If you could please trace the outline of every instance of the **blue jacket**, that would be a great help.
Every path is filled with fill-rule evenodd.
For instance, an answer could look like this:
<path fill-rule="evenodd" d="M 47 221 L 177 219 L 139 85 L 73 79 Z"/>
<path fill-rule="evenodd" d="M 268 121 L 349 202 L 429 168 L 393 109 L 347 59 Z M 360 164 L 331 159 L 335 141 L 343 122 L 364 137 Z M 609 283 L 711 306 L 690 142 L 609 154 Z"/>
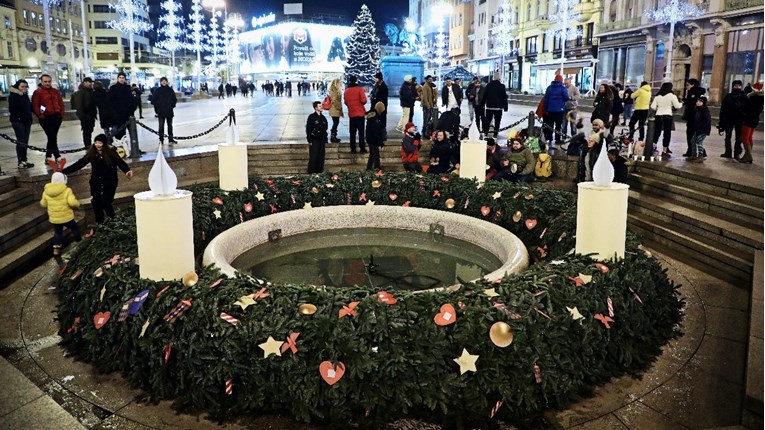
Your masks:
<path fill-rule="evenodd" d="M 561 82 L 553 81 L 547 88 L 544 98 L 544 112 L 565 112 L 565 102 L 569 100 L 568 92 Z"/>

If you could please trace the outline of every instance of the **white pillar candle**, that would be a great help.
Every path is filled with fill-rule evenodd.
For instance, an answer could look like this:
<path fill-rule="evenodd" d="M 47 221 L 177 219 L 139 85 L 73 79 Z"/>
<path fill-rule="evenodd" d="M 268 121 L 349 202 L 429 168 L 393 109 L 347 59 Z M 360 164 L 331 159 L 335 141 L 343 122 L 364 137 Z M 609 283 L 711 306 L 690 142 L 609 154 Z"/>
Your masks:
<path fill-rule="evenodd" d="M 156 281 L 181 279 L 185 273 L 195 270 L 193 231 L 192 202 L 192 192 L 185 190 L 175 190 L 174 194 L 162 195 L 156 195 L 151 191 L 142 192 L 134 195 L 136 216 L 138 255 L 140 259 L 139 272 L 140 277 Z"/>
<path fill-rule="evenodd" d="M 218 148 L 219 166 L 219 184 L 221 189 L 227 191 L 242 190 L 248 188 L 248 157 L 246 145 L 238 145 L 220 144 Z"/>
<path fill-rule="evenodd" d="M 593 258 L 601 260 L 617 258 L 621 260 L 624 256 L 626 237 L 628 198 L 629 185 L 616 183 L 601 187 L 591 182 L 578 183 L 576 244 L 575 249 L 577 253 L 582 254 L 594 253 Z"/>
<path fill-rule="evenodd" d="M 486 144 L 482 142 L 475 142 L 466 140 L 461 142 L 460 147 L 460 172 L 459 174 L 461 178 L 476 179 L 481 183 L 485 181 L 486 175 Z"/>

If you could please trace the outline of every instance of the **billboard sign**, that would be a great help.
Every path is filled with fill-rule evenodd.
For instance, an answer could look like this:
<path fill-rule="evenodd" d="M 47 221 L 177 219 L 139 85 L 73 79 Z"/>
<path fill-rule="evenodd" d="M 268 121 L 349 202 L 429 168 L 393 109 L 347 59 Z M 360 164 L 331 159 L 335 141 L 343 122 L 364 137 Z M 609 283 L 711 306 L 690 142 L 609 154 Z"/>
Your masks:
<path fill-rule="evenodd" d="M 347 60 L 345 50 L 348 38 L 352 31 L 352 27 L 309 23 L 292 22 L 279 24 L 242 33 L 239 38 L 244 58 L 241 64 L 241 73 L 296 72 L 310 72 L 343 73 L 343 63 Z"/>

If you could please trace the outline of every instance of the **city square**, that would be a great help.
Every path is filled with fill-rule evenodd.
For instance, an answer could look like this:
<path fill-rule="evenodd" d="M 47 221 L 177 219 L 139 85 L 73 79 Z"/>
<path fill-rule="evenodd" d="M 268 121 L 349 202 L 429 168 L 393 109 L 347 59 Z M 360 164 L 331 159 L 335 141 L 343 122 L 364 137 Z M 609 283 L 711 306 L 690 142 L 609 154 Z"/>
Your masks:
<path fill-rule="evenodd" d="M 763 269 L 762 2 L 604 1 L 523 2 L 494 0 L 456 2 L 400 1 L 390 5 L 348 3 L 345 11 L 308 3 L 252 4 L 129 0 L 140 19 L 127 29 L 112 5 L 2 3 L 17 16 L 5 26 L 14 34 L 16 63 L 5 64 L 0 119 L 0 283 L 0 377 L 10 387 L 0 397 L 0 428 L 259 428 L 521 429 L 762 428 Z M 69 40 L 53 55 L 23 42 L 38 24 L 23 21 L 38 6 L 51 14 L 48 41 Z M 69 19 L 68 33 L 55 27 L 58 16 Z M 102 27 L 100 13 L 116 17 Z"/>

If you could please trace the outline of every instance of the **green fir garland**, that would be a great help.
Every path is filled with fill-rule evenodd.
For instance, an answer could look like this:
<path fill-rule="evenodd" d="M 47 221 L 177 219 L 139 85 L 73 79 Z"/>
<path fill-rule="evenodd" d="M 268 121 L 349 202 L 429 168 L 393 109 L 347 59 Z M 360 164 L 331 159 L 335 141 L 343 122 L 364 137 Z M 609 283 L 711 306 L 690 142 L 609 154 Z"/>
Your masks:
<path fill-rule="evenodd" d="M 379 302 L 376 291 L 366 287 L 342 288 L 274 284 L 241 276 L 210 286 L 223 277 L 214 267 L 198 267 L 199 283 L 187 288 L 180 282 L 156 282 L 139 279 L 134 212 L 125 210 L 80 244 L 59 279 L 59 330 L 68 349 L 103 372 L 120 371 L 134 385 L 145 389 L 153 399 L 174 399 L 179 410 L 208 411 L 214 419 L 224 420 L 240 414 L 287 413 L 302 421 L 332 422 L 333 426 L 374 426 L 407 416 L 447 423 L 462 422 L 477 426 L 490 426 L 492 408 L 504 401 L 493 420 L 516 421 L 536 416 L 546 409 L 565 405 L 615 376 L 642 373 L 661 352 L 661 346 L 678 334 L 682 304 L 675 286 L 655 259 L 640 250 L 637 238 L 629 234 L 625 259 L 598 265 L 589 257 L 569 253 L 574 248 L 576 216 L 574 194 L 561 191 L 523 187 L 504 182 L 477 183 L 450 176 L 402 174 L 344 173 L 308 175 L 274 179 L 253 178 L 246 191 L 224 192 L 213 186 L 192 186 L 196 254 L 200 254 L 215 235 L 243 221 L 283 211 L 331 205 L 366 204 L 362 196 L 378 205 L 403 205 L 451 211 L 498 224 L 519 236 L 527 246 L 533 263 L 524 273 L 508 276 L 500 283 L 465 283 L 458 291 L 420 294 L 389 290 L 398 301 L 393 306 Z M 259 345 L 271 336 L 280 342 L 297 332 L 296 351 L 264 357 Z M 515 338 L 510 346 L 500 349 L 489 340 L 489 327 L 499 320 L 511 325 Z M 344 363 L 344 377 L 331 387 L 320 377 L 319 366 L 324 361 Z M 117 320 L 123 304 L 147 289 L 148 298 L 136 314 Z M 442 327 L 434 324 L 434 317 L 447 302 L 457 309 L 457 323 Z M 460 374 L 456 359 L 464 348 L 478 357 L 477 371 Z M 270 296 L 243 310 L 234 303 L 242 296 L 260 291 L 265 286 Z M 192 307 L 173 324 L 162 319 L 184 299 L 192 299 Z M 607 314 L 609 297 L 615 313 L 609 329 L 593 316 Z M 356 316 L 337 317 L 339 310 L 357 300 Z M 319 310 L 311 317 L 298 313 L 299 304 L 315 304 Z M 95 328 L 94 315 L 108 311 L 112 316 L 100 329 Z M 234 326 L 218 316 L 223 312 L 240 321 Z M 584 318 L 576 321 L 567 309 L 576 307 Z M 500 296 L 491 298 L 482 292 L 493 287 Z M 525 220 L 537 220 L 536 225 L 528 229 Z M 448 199 L 456 200 L 452 210 L 445 205 Z M 231 383 L 231 394 L 226 394 L 226 381 Z M 147 320 L 145 336 L 139 337 Z M 591 275 L 590 283 L 579 282 Z"/>

